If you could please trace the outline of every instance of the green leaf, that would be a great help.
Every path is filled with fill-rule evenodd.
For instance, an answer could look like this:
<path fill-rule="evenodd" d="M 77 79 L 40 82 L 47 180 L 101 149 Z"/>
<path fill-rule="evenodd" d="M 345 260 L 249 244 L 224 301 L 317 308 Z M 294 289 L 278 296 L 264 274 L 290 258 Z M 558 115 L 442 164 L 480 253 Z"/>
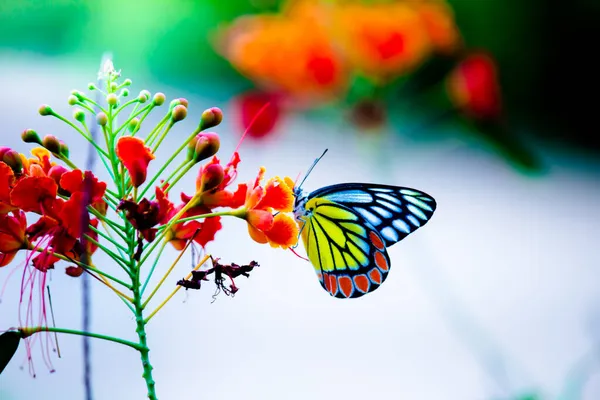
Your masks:
<path fill-rule="evenodd" d="M 14 355 L 19 345 L 21 338 L 20 332 L 16 331 L 9 331 L 0 335 L 0 374 L 2 373 L 6 366 Z"/>

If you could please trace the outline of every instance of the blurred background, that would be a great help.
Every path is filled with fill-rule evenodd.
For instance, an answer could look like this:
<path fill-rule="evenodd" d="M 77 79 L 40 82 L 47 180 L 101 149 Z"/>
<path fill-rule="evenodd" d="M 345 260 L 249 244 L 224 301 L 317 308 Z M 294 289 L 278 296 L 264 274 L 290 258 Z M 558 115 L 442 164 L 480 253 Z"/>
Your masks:
<path fill-rule="evenodd" d="M 64 115 L 72 114 L 66 100 L 71 89 L 83 90 L 95 79 L 102 53 L 111 52 L 117 69 L 133 80 L 132 93 L 144 89 L 190 100 L 188 117 L 172 135 L 159 157 L 165 157 L 193 130 L 203 109 L 216 105 L 224 110 L 222 158 L 227 159 L 246 128 L 250 135 L 241 148 L 241 181 L 252 179 L 261 164 L 270 174 L 297 177 L 326 147 L 330 150 L 305 184 L 308 190 L 340 182 L 362 181 L 414 187 L 435 196 L 439 208 L 428 226 L 390 249 L 393 271 L 381 289 L 354 302 L 332 299 L 320 288 L 311 266 L 289 253 L 254 244 L 239 221 L 228 221 L 207 251 L 234 262 L 256 259 L 261 265 L 233 300 L 222 296 L 212 305 L 211 290 L 182 293 L 150 324 L 149 337 L 159 398 L 264 399 L 344 398 L 471 399 L 600 399 L 600 293 L 597 285 L 600 177 L 600 140 L 593 117 L 597 103 L 588 99 L 597 89 L 596 71 L 600 67 L 588 45 L 600 20 L 600 3 L 590 0 L 565 2 L 536 0 L 360 1 L 120 1 L 0 1 L 0 117 L 0 145 L 27 151 L 18 134 L 27 127 L 68 140 L 74 160 L 83 165 L 88 147 L 62 124 L 37 115 L 38 104 L 47 103 Z M 29 376 L 23 347 L 0 377 L 0 399 L 83 398 L 80 339 L 60 337 L 62 357 L 51 374 L 38 356 L 36 379 Z M 144 392 L 137 354 L 109 343 L 93 342 L 93 379 L 96 398 L 140 399 Z M 134 323 L 123 306 L 101 287 L 93 287 L 93 330 L 132 338 Z M 51 276 L 57 325 L 76 328 L 81 325 L 80 284 L 58 269 Z M 0 270 L 0 283 L 6 284 L 0 302 L 0 330 L 16 325 L 20 273 L 10 274 L 8 267 Z M 270 107 L 249 126 L 257 111 L 269 101 Z M 190 175 L 181 190 L 193 187 L 194 177 Z"/>

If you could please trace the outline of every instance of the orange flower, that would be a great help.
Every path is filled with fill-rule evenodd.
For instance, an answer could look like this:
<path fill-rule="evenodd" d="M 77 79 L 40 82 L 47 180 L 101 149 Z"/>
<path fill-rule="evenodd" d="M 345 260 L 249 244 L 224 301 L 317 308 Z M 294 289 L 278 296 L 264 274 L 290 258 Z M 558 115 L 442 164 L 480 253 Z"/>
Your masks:
<path fill-rule="evenodd" d="M 431 44 L 427 30 L 419 14 L 407 4 L 397 3 L 365 4 L 358 2 L 350 2 L 336 7 L 334 11 L 333 25 L 334 33 L 337 37 L 352 65 L 365 75 L 378 81 L 386 81 L 411 71 L 421 64 L 430 53 Z"/>
<path fill-rule="evenodd" d="M 234 67 L 242 73 L 265 88 L 283 92 L 297 98 L 330 97 L 338 93 L 346 86 L 348 78 L 343 59 L 329 39 L 326 29 L 318 21 L 320 16 L 326 18 L 325 9 L 317 5 L 308 13 L 285 13 L 281 15 L 264 15 L 240 18 L 220 33 L 219 49 Z"/>
<path fill-rule="evenodd" d="M 134 137 L 127 136 L 119 138 L 116 148 L 116 152 L 119 159 L 124 165 L 130 175 L 132 184 L 136 187 L 138 187 L 145 182 L 149 162 L 155 158 L 151 151 L 151 149 L 147 147 L 142 139 Z"/>
<path fill-rule="evenodd" d="M 450 75 L 447 81 L 447 88 L 450 99 L 454 104 L 469 116 L 473 118 L 486 120 L 499 118 L 501 111 L 501 100 L 500 87 L 497 78 L 496 64 L 490 56 L 482 53 L 475 53 L 466 57 L 456 68 Z"/>
<path fill-rule="evenodd" d="M 421 18 L 433 47 L 441 53 L 448 54 L 454 52 L 461 44 L 462 40 L 457 26 L 455 22 L 453 12 L 450 6 L 443 1 L 419 0 L 411 0 L 411 4 Z"/>
<path fill-rule="evenodd" d="M 248 189 L 245 204 L 238 212 L 237 216 L 247 221 L 249 233 L 252 239 L 259 243 L 268 243 L 273 247 L 289 248 L 297 242 L 298 228 L 293 218 L 285 213 L 292 212 L 294 203 L 293 182 L 288 176 L 283 181 L 280 177 L 271 178 L 264 187 L 260 186 L 260 181 L 265 169 L 261 169 L 259 176 L 252 189 Z M 279 211 L 274 217 L 273 211 Z"/>

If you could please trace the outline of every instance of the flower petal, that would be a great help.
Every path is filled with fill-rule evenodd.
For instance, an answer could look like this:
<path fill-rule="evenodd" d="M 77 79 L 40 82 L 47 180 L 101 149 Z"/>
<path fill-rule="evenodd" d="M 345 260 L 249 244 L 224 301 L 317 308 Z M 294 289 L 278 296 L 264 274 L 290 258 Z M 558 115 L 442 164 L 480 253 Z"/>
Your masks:
<path fill-rule="evenodd" d="M 249 210 L 246 215 L 246 219 L 249 224 L 258 229 L 262 231 L 266 231 L 272 228 L 274 219 L 270 211 L 260 210 Z"/>
<path fill-rule="evenodd" d="M 286 214 L 280 213 L 274 217 L 273 225 L 271 229 L 265 232 L 265 234 L 271 247 L 279 247 L 286 249 L 296 244 L 298 239 L 299 229 L 293 218 Z"/>
<path fill-rule="evenodd" d="M 258 209 L 265 209 L 272 208 L 278 211 L 287 212 L 293 211 L 294 199 L 293 191 L 280 177 L 270 178 L 265 187 L 265 192 L 260 201 L 255 207 Z"/>
<path fill-rule="evenodd" d="M 11 202 L 17 207 L 27 212 L 29 211 L 34 212 L 41 213 L 41 209 L 40 205 L 44 199 L 50 198 L 52 199 L 56 198 L 58 186 L 53 179 L 45 176 L 41 177 L 37 176 L 33 176 L 29 177 L 26 177 L 20 180 L 13 189 L 11 193 Z"/>
<path fill-rule="evenodd" d="M 149 162 L 155 158 L 151 151 L 151 149 L 147 147 L 142 139 L 134 137 L 127 136 L 125 137 L 121 137 L 117 143 L 116 152 L 119 159 L 128 171 L 131 178 L 131 182 L 135 187 L 139 187 L 145 181 Z"/>

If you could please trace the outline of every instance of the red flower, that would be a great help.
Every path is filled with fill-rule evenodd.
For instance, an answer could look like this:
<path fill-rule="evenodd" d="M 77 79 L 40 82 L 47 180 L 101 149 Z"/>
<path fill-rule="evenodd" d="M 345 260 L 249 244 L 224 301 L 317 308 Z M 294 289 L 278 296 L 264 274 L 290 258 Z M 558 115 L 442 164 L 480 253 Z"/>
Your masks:
<path fill-rule="evenodd" d="M 138 203 L 128 200 L 122 200 L 116 210 L 125 210 L 126 217 L 129 221 L 143 236 L 146 241 L 151 242 L 154 240 L 157 230 L 155 226 L 160 223 L 168 223 L 167 216 L 172 214 L 173 206 L 160 187 L 156 187 L 156 201 L 150 201 L 145 198 Z"/>
<path fill-rule="evenodd" d="M 28 247 L 28 242 L 26 236 L 27 223 L 25 213 L 22 211 L 13 211 L 12 215 L 8 214 L 0 214 L 0 267 L 8 264 L 13 259 L 15 255 L 20 249 L 24 249 Z"/>
<path fill-rule="evenodd" d="M 447 82 L 447 87 L 450 98 L 454 104 L 469 116 L 476 119 L 482 119 L 486 120 L 499 118 L 501 111 L 501 93 L 499 84 L 497 78 L 497 71 L 495 61 L 489 56 L 482 53 L 474 53 L 465 58 L 450 75 Z"/>
<path fill-rule="evenodd" d="M 253 91 L 238 95 L 233 104 L 239 116 L 238 118 L 244 131 L 250 136 L 256 138 L 261 138 L 266 136 L 273 132 L 275 127 L 280 120 L 281 110 L 280 99 L 276 96 L 265 92 Z M 262 108 L 268 103 L 268 107 Z"/>
<path fill-rule="evenodd" d="M 31 212 L 42 213 L 42 208 L 50 206 L 52 201 L 57 197 L 58 186 L 54 180 L 46 176 L 30 176 L 22 179 L 17 182 L 10 195 L 12 204 L 24 211 Z"/>
<path fill-rule="evenodd" d="M 15 178 L 13 170 L 5 163 L 0 161 L 0 214 L 4 214 L 16 209 L 16 207 L 12 205 L 10 195 L 16 179 Z"/>
<path fill-rule="evenodd" d="M 89 191 L 90 195 L 90 203 L 93 203 L 101 201 L 108 185 L 104 182 L 99 182 L 90 170 L 84 173 L 80 170 L 76 169 L 71 171 L 62 173 L 60 179 L 60 187 L 69 193 L 72 193 Z"/>
<path fill-rule="evenodd" d="M 142 139 L 134 137 L 127 136 L 119 138 L 116 148 L 116 152 L 119 159 L 124 165 L 130 175 L 132 184 L 136 187 L 138 187 L 145 182 L 149 162 L 155 158 L 150 148 L 146 147 Z"/>

